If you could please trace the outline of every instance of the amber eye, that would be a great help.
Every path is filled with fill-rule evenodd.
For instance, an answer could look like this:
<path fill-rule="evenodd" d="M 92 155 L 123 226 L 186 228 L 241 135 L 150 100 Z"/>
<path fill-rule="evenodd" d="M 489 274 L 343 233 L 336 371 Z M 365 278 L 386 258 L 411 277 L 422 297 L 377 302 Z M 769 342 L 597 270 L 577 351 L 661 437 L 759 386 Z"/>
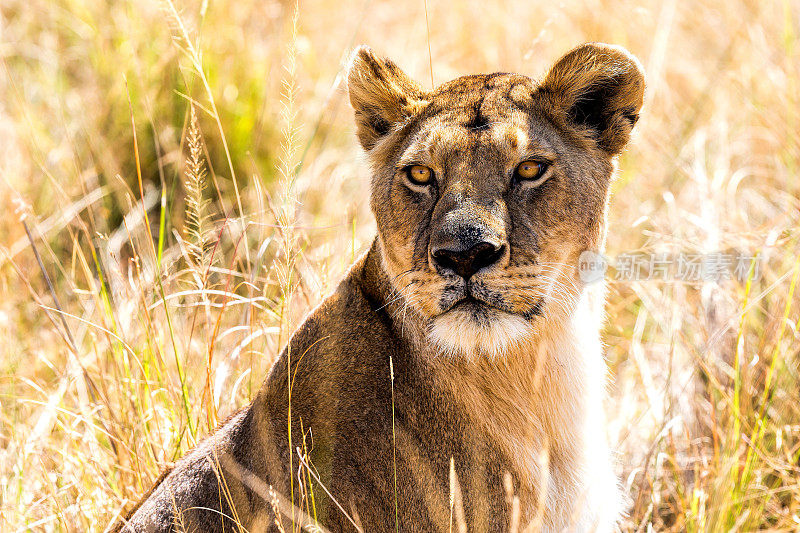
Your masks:
<path fill-rule="evenodd" d="M 547 168 L 547 164 L 539 161 L 524 161 L 518 165 L 516 172 L 517 178 L 524 180 L 535 180 L 543 176 Z"/>
<path fill-rule="evenodd" d="M 407 168 L 407 173 L 410 181 L 415 184 L 420 185 L 426 185 L 430 184 L 433 178 L 433 171 L 428 167 L 421 165 L 414 165 Z"/>

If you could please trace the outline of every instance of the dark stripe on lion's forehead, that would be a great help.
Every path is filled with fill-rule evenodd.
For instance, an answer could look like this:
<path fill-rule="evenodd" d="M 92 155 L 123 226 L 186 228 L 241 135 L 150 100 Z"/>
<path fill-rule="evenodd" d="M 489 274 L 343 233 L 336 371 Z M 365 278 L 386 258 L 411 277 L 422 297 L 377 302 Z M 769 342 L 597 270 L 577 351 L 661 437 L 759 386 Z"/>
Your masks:
<path fill-rule="evenodd" d="M 488 103 L 492 107 L 501 108 L 528 107 L 532 101 L 530 97 L 535 89 L 535 85 L 532 80 L 524 76 L 516 74 L 498 73 L 494 74 L 464 76 L 443 84 L 427 96 L 429 102 L 425 114 L 430 117 L 445 112 L 459 111 L 464 112 L 470 111 L 470 119 L 474 117 L 474 109 L 480 109 L 482 115 L 488 115 L 484 100 L 488 98 Z"/>
<path fill-rule="evenodd" d="M 483 74 L 464 76 L 445 83 L 432 92 L 430 96 L 434 99 L 444 96 L 451 96 L 506 89 L 514 85 L 521 83 L 525 83 L 530 84 L 533 88 L 532 81 L 528 78 L 519 74 L 507 73 L 494 73 L 492 74 Z"/>
<path fill-rule="evenodd" d="M 485 99 L 481 97 L 472 107 L 472 115 L 467 122 L 463 124 L 468 130 L 477 131 L 484 130 L 489 128 L 490 122 L 488 118 L 483 114 L 481 109 Z"/>
<path fill-rule="evenodd" d="M 488 130 L 497 123 L 510 121 L 512 115 L 518 112 L 528 113 L 531 109 L 536 85 L 531 79 L 517 74 L 500 73 L 465 76 L 444 84 L 428 96 L 429 102 L 422 116 L 422 120 L 433 119 L 443 124 L 459 125 L 473 133 L 479 134 Z"/>

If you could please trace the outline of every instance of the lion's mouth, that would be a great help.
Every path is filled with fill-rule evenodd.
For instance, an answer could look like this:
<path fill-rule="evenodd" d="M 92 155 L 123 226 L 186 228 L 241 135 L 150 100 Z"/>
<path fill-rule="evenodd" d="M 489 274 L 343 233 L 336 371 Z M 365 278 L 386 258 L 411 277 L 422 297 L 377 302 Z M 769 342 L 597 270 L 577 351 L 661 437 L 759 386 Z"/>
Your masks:
<path fill-rule="evenodd" d="M 468 310 L 472 311 L 485 310 L 492 308 L 502 311 L 507 311 L 499 305 L 498 302 L 476 295 L 476 293 L 467 288 L 462 291 L 445 291 L 441 302 L 442 312 L 445 313 L 455 310 Z"/>
<path fill-rule="evenodd" d="M 470 311 L 475 311 L 486 308 L 497 308 L 489 303 L 479 300 L 471 295 L 469 295 L 458 301 L 447 310 L 450 311 L 456 309 L 462 309 Z"/>
<path fill-rule="evenodd" d="M 492 311 L 498 311 L 504 313 L 518 315 L 528 320 L 532 319 L 543 314 L 544 297 L 538 298 L 531 307 L 522 311 L 515 310 L 504 304 L 501 298 L 483 298 L 470 291 L 465 296 L 452 303 L 442 314 L 454 311 L 468 312 L 476 318 L 488 318 L 487 314 Z"/>

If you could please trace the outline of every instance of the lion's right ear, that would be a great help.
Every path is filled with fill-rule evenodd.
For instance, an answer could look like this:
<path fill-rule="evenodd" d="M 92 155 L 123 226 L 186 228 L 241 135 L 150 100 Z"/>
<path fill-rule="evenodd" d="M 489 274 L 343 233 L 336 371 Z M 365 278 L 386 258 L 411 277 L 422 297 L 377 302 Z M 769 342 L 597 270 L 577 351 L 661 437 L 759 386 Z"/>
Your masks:
<path fill-rule="evenodd" d="M 361 46 L 355 50 L 348 75 L 348 83 L 350 102 L 354 109 L 358 138 L 364 150 L 369 150 L 396 125 L 417 113 L 427 104 L 424 93 L 415 82 L 411 79 L 390 60 L 376 56 L 368 46 Z"/>
<path fill-rule="evenodd" d="M 563 57 L 551 68 L 539 90 L 557 113 L 564 113 L 573 125 L 586 130 L 595 138 L 599 146 L 611 155 L 619 153 L 628 141 L 632 129 L 637 120 L 643 101 L 645 81 L 641 65 L 634 56 L 621 47 L 597 43 L 587 43 L 572 50 Z"/>

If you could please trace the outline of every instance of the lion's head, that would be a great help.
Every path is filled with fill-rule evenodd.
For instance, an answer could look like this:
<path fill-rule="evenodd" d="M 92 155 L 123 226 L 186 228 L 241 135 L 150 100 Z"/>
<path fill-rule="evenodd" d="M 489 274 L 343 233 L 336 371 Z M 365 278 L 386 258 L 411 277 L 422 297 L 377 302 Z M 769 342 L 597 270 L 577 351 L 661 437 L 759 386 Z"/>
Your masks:
<path fill-rule="evenodd" d="M 383 266 L 398 297 L 439 348 L 447 352 L 497 354 L 528 337 L 550 321 L 564 320 L 573 310 L 583 289 L 577 274 L 578 257 L 583 251 L 602 249 L 605 232 L 605 214 L 615 157 L 627 142 L 643 101 L 644 79 L 639 62 L 622 48 L 588 43 L 573 50 L 558 61 L 540 83 L 520 74 L 500 73 L 460 77 L 426 93 L 392 62 L 363 47 L 356 51 L 348 78 L 351 103 L 355 110 L 358 137 L 372 165 L 371 204 L 377 223 Z"/>

